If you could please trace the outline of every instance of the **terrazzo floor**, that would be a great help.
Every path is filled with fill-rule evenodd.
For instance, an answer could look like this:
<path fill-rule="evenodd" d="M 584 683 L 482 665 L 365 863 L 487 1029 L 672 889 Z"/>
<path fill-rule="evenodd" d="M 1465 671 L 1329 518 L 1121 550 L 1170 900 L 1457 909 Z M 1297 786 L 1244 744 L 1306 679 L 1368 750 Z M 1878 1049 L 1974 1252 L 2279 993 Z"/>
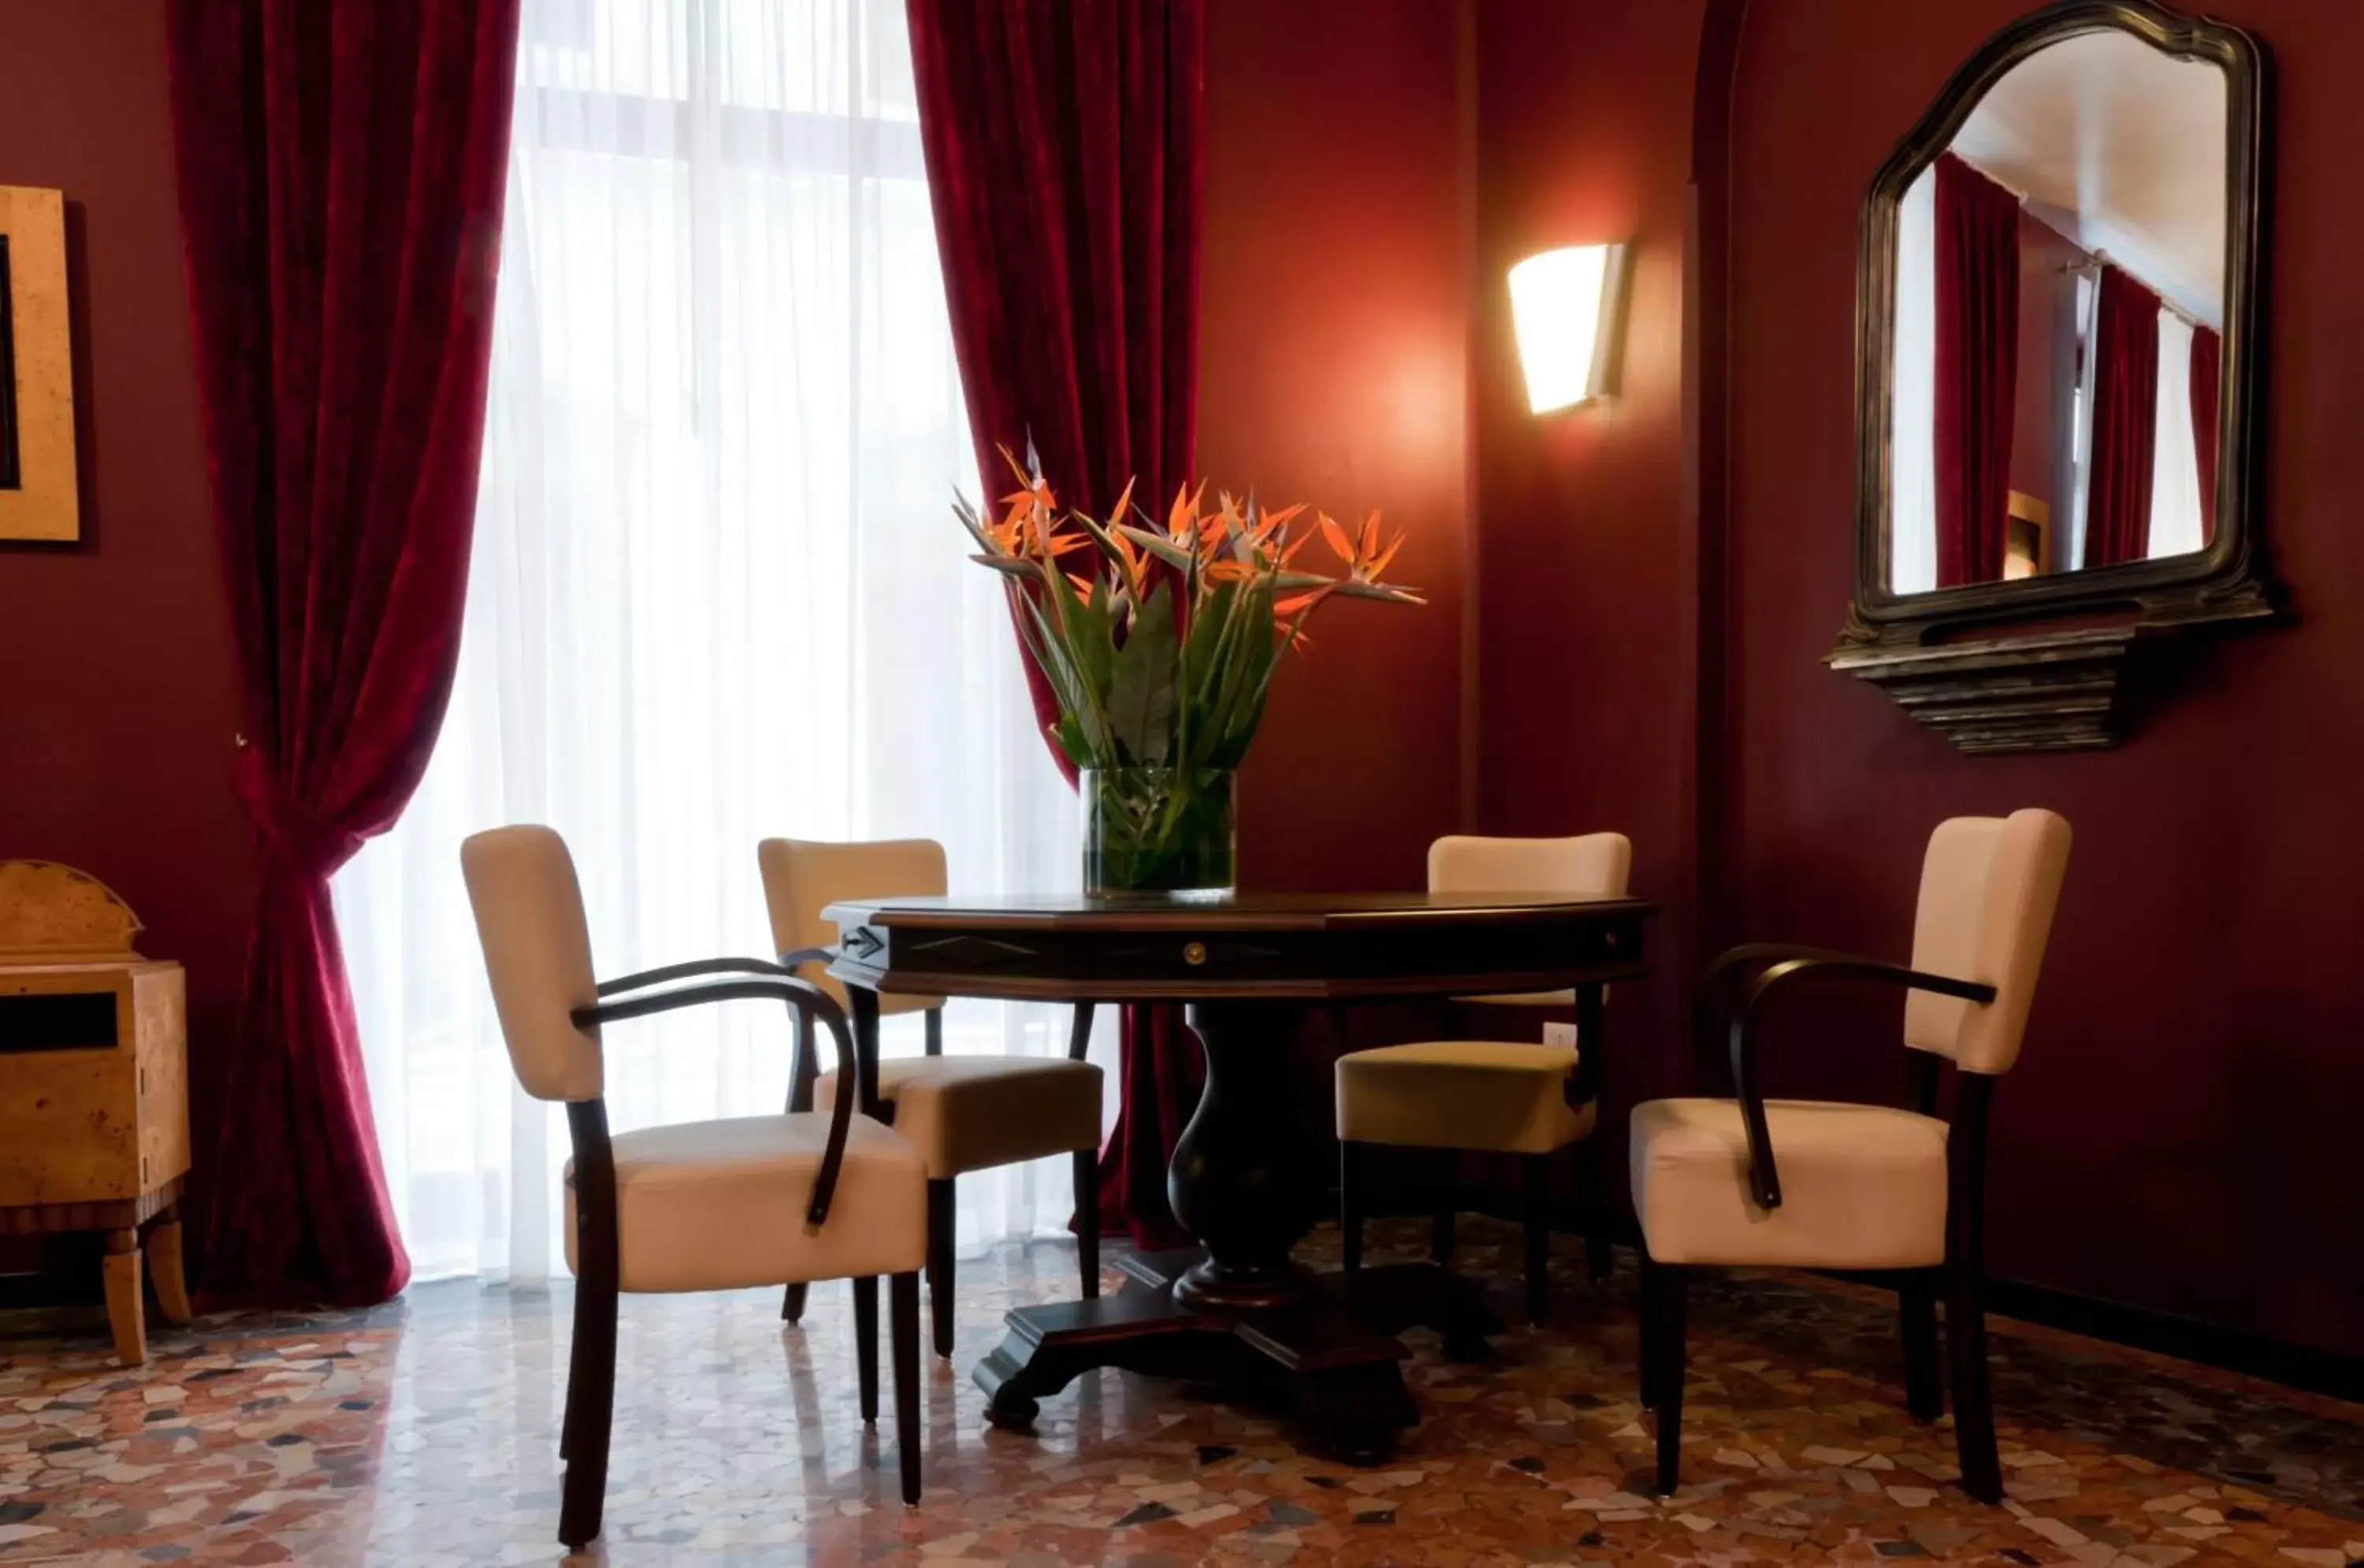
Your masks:
<path fill-rule="evenodd" d="M 1102 1372 L 1044 1403 L 1035 1435 L 992 1431 L 967 1372 L 995 1342 L 1006 1307 L 1073 1292 L 1073 1251 L 1062 1242 L 1007 1248 L 964 1264 L 957 1353 L 928 1369 L 925 1501 L 913 1510 L 897 1501 L 891 1429 L 857 1422 L 846 1290 L 821 1286 L 801 1329 L 778 1323 L 776 1292 L 626 1299 L 606 1537 L 581 1561 L 619 1563 L 1130 1565 L 1947 1561 L 2159 1568 L 2226 1562 L 2343 1568 L 2364 1558 L 2364 1410 L 2046 1331 L 1995 1325 L 1996 1396 L 2010 1498 L 1985 1508 L 1954 1489 L 1950 1429 L 1918 1425 L 1904 1412 L 1891 1312 L 1876 1295 L 1782 1276 L 1734 1277 L 1694 1296 L 1683 1491 L 1663 1504 L 1645 1496 L 1649 1421 L 1633 1401 L 1634 1318 L 1631 1260 L 1601 1288 L 1583 1282 L 1578 1249 L 1563 1240 L 1554 1322 L 1500 1336 L 1490 1364 L 1450 1364 L 1417 1332 L 1408 1373 L 1425 1418 L 1387 1467 L 1357 1472 L 1299 1452 L 1287 1428 L 1166 1383 Z M 0 1562 L 459 1565 L 558 1562 L 555 1437 L 568 1342 L 568 1292 L 515 1293 L 460 1284 L 421 1286 L 390 1307 L 350 1315 L 224 1317 L 156 1333 L 145 1369 L 114 1367 L 102 1337 L 0 1340 Z M 1462 1267 L 1512 1279 L 1516 1231 L 1469 1219 Z M 1373 1238 L 1406 1257 L 1422 1226 L 1389 1224 Z"/>

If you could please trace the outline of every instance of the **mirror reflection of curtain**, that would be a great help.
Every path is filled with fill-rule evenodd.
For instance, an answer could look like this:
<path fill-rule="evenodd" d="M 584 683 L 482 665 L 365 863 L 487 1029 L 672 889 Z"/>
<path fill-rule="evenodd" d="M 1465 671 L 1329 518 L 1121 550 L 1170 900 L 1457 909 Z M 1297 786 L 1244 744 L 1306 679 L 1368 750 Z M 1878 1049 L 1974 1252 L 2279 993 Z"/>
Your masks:
<path fill-rule="evenodd" d="M 2155 293 L 2113 264 L 2102 268 L 2091 350 L 2095 359 L 2092 445 L 2089 467 L 2085 566 L 2095 567 L 2147 558 L 2158 419 L 2160 300 Z"/>
<path fill-rule="evenodd" d="M 1927 592 L 1936 587 L 1935 480 L 1934 465 L 1935 313 L 1935 168 L 1924 171 L 1908 188 L 1899 207 L 1890 418 L 1890 591 L 1901 595 Z"/>
<path fill-rule="evenodd" d="M 2191 322 L 2163 309 L 2158 317 L 2156 418 L 2151 502 L 2145 557 L 2160 558 L 2197 551 L 2203 542 L 2202 499 L 2191 388 L 2195 332 Z"/>
<path fill-rule="evenodd" d="M 2002 574 L 2019 345 L 2020 198 L 1948 153 L 1935 164 L 1934 234 L 1935 329 L 1933 415 L 1936 581 L 1939 587 L 1999 580 Z"/>
<path fill-rule="evenodd" d="M 2213 538 L 2217 499 L 2221 365 L 2221 338 L 2219 332 L 2205 327 L 2193 328 L 2187 384 L 2194 445 L 2200 506 L 2200 547 L 2204 547 Z"/>

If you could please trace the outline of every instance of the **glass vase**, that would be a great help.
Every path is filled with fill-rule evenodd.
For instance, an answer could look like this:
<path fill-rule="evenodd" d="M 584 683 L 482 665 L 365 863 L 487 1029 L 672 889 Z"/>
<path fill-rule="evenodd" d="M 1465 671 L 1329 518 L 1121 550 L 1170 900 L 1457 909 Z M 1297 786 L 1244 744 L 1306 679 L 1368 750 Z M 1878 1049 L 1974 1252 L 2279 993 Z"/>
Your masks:
<path fill-rule="evenodd" d="M 1083 770 L 1079 781 L 1085 818 L 1084 882 L 1087 894 L 1156 891 L 1210 898 L 1229 895 L 1235 887 L 1234 773 L 1227 769 L 1138 767 Z"/>

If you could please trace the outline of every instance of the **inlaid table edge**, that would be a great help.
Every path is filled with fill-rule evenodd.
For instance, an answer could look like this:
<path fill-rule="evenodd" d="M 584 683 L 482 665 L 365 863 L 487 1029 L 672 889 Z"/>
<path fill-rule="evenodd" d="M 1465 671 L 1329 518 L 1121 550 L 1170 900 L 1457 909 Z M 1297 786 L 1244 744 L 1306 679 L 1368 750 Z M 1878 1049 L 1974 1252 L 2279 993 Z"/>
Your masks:
<path fill-rule="evenodd" d="M 829 967 L 830 975 L 842 983 L 888 995 L 911 995 L 987 1000 L 1106 1003 L 1221 1001 L 1310 1002 L 1445 997 L 1465 995 L 1515 995 L 1637 981 L 1648 975 L 1648 964 L 1638 961 L 1567 970 L 1519 972 L 1469 976 L 1377 976 L 1348 979 L 1260 981 L 1216 976 L 1203 982 L 1098 981 L 1071 977 L 1039 981 L 975 973 L 893 972 L 840 959 Z"/>
<path fill-rule="evenodd" d="M 1072 931 L 1104 929 L 1110 916 L 1123 916 L 1126 930 L 1314 931 L 1365 925 L 1530 923 L 1542 914 L 1576 913 L 1597 917 L 1656 917 L 1656 904 L 1641 898 L 1579 900 L 1551 895 L 1281 895 L 1208 903 L 1110 898 L 1085 909 L 1047 900 L 937 897 L 843 899 L 824 906 L 822 917 L 842 928 L 862 925 L 919 929 L 960 928 Z"/>

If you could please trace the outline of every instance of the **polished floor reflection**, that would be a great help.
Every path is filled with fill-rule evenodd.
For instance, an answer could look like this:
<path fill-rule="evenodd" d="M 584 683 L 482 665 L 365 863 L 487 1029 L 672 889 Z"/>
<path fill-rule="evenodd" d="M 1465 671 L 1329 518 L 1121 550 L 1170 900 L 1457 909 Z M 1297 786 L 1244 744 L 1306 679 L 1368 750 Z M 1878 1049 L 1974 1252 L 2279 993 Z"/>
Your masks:
<path fill-rule="evenodd" d="M 2345 1565 L 2364 1557 L 2364 1410 L 2034 1329 L 1998 1333 L 1996 1391 L 2010 1499 L 1985 1509 L 1951 1488 L 1950 1434 L 1905 1415 L 1890 1315 L 1871 1295 L 1776 1276 L 1708 1287 L 1694 1307 L 1684 1492 L 1666 1504 L 1644 1496 L 1648 1420 L 1633 1403 L 1633 1274 L 1594 1290 L 1564 1238 L 1555 1323 L 1504 1335 L 1490 1365 L 1451 1365 L 1418 1335 L 1409 1373 L 1426 1418 L 1387 1468 L 1355 1472 L 1299 1453 L 1285 1424 L 1246 1416 L 1175 1385 L 1104 1372 L 1046 1402 L 1034 1437 L 990 1431 L 966 1372 L 996 1341 L 1002 1309 L 1072 1288 L 1072 1252 L 1063 1243 L 1006 1249 L 965 1266 L 958 1351 L 930 1375 L 927 1498 L 915 1511 L 896 1501 L 892 1443 L 857 1423 L 844 1287 L 822 1288 L 802 1329 L 782 1329 L 775 1293 L 626 1299 L 607 1537 L 589 1559 L 619 1563 L 1054 1564 L 1701 1562 L 1925 1560 L 2169 1567 L 2184 1561 Z M 0 1562 L 459 1565 L 558 1562 L 555 1432 L 567 1343 L 566 1297 L 445 1284 L 368 1314 L 214 1318 L 158 1335 L 150 1366 L 126 1373 L 106 1358 L 103 1337 L 0 1340 Z M 1516 1280 L 1516 1231 L 1470 1220 L 1464 1266 Z M 1406 1248 L 1424 1227 L 1391 1224 L 1373 1235 Z"/>

